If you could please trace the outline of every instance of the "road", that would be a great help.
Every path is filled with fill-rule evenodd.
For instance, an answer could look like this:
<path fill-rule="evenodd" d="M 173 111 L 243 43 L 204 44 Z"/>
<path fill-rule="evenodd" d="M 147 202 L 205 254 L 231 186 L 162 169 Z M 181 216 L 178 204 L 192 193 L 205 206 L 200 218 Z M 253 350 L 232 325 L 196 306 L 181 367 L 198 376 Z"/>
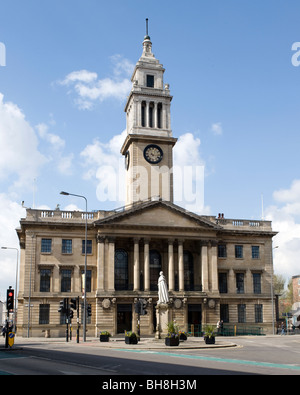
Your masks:
<path fill-rule="evenodd" d="M 123 346 L 118 349 L 103 348 L 98 341 L 77 344 L 60 342 L 32 342 L 28 339 L 13 351 L 0 351 L 0 374 L 25 375 L 93 375 L 102 376 L 102 383 L 121 375 L 133 378 L 133 375 L 145 375 L 152 378 L 160 375 L 179 378 L 184 378 L 184 376 L 221 375 L 259 374 L 264 375 L 300 375 L 300 335 L 294 336 L 278 336 L 246 337 L 230 338 L 237 343 L 239 347 L 219 349 L 184 349 L 172 348 L 156 350 L 139 350 Z M 22 339 L 18 339 L 21 344 Z"/>

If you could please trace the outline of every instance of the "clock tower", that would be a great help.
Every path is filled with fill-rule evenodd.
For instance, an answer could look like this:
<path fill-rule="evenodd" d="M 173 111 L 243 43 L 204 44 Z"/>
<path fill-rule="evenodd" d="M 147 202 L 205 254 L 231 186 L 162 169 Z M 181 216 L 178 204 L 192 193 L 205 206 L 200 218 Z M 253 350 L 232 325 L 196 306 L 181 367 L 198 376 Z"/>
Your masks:
<path fill-rule="evenodd" d="M 132 83 L 132 89 L 129 95 L 125 106 L 127 135 L 120 152 L 125 156 L 126 180 L 126 205 L 130 205 L 136 202 L 159 197 L 173 203 L 173 158 L 172 151 L 177 139 L 172 137 L 170 114 L 171 97 L 168 84 L 164 84 L 163 77 L 165 70 L 152 53 L 152 44 L 148 32 L 148 24 L 143 43 L 143 53 L 136 65 L 131 79 Z"/>

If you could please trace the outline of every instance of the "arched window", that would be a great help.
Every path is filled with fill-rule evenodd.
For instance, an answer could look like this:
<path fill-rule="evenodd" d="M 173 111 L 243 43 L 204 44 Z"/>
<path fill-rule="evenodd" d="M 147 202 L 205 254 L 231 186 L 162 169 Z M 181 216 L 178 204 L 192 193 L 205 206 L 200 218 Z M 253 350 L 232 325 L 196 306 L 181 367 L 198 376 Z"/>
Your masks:
<path fill-rule="evenodd" d="M 193 256 L 191 252 L 189 251 L 184 251 L 184 288 L 186 291 L 190 291 L 194 290 L 194 269 Z"/>
<path fill-rule="evenodd" d="M 149 254 L 150 256 L 150 290 L 155 291 L 159 290 L 158 289 L 158 283 L 159 273 L 161 270 L 161 257 L 160 253 L 156 250 L 150 250 Z"/>
<path fill-rule="evenodd" d="M 115 290 L 128 290 L 128 255 L 126 251 L 122 249 L 116 249 L 115 254 Z"/>

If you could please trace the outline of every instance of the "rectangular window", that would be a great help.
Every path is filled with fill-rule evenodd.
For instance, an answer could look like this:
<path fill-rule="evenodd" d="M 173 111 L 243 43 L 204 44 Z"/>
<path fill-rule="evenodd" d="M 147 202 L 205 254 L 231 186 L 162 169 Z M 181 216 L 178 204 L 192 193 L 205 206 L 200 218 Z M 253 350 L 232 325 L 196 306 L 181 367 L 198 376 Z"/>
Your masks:
<path fill-rule="evenodd" d="M 60 312 L 60 324 L 62 325 L 66 324 L 67 317 L 67 313 L 65 312 Z"/>
<path fill-rule="evenodd" d="M 238 307 L 238 322 L 241 323 L 246 323 L 246 305 L 244 304 L 239 304 Z"/>
<path fill-rule="evenodd" d="M 219 292 L 222 293 L 226 293 L 228 292 L 227 281 L 227 273 L 219 273 Z"/>
<path fill-rule="evenodd" d="M 41 325 L 45 324 L 49 324 L 50 306 L 50 304 L 40 304 L 39 307 L 39 324 Z"/>
<path fill-rule="evenodd" d="M 61 269 L 61 292 L 71 292 L 71 282 L 72 270 L 67 269 L 63 269 L 62 271 Z"/>
<path fill-rule="evenodd" d="M 92 254 L 92 240 L 87 240 L 87 254 Z M 85 254 L 85 240 L 82 240 L 82 254 Z"/>
<path fill-rule="evenodd" d="M 244 294 L 244 273 L 236 273 L 236 286 L 237 294 Z"/>
<path fill-rule="evenodd" d="M 259 250 L 259 246 L 252 246 L 252 259 L 259 259 L 260 257 Z"/>
<path fill-rule="evenodd" d="M 70 239 L 62 239 L 62 253 L 65 254 L 72 254 L 72 240 Z"/>
<path fill-rule="evenodd" d="M 241 245 L 235 245 L 235 258 L 240 259 L 244 258 L 243 257 L 243 246 Z"/>
<path fill-rule="evenodd" d="M 51 253 L 52 251 L 52 239 L 44 239 L 44 237 L 41 241 L 41 253 Z"/>
<path fill-rule="evenodd" d="M 259 273 L 253 273 L 253 292 L 256 294 L 261 294 L 261 274 Z"/>
<path fill-rule="evenodd" d="M 154 87 L 154 76 L 152 75 L 147 75 L 147 87 L 155 88 Z"/>
<path fill-rule="evenodd" d="M 40 292 L 50 292 L 50 288 L 51 270 L 49 269 L 41 269 L 40 272 Z"/>
<path fill-rule="evenodd" d="M 263 306 L 262 304 L 258 304 L 256 305 L 255 306 L 255 323 L 262 323 L 263 321 Z"/>
<path fill-rule="evenodd" d="M 229 323 L 229 305 L 227 304 L 220 304 L 220 320 L 221 320 L 225 323 Z"/>
<path fill-rule="evenodd" d="M 91 270 L 87 270 L 87 272 L 86 287 L 87 287 L 86 292 L 91 292 L 91 276 L 92 278 L 91 273 L 92 273 Z M 82 292 L 84 288 L 84 270 L 81 271 L 82 277 L 82 290 L 81 288 Z"/>
<path fill-rule="evenodd" d="M 227 256 L 227 254 L 226 245 L 218 245 L 218 257 L 221 258 L 226 258 Z"/>

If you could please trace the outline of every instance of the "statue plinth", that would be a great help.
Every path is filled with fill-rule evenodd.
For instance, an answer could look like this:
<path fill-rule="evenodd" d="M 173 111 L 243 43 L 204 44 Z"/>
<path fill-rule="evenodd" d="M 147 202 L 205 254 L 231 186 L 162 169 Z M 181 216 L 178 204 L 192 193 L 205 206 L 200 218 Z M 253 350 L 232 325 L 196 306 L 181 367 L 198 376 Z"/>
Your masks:
<path fill-rule="evenodd" d="M 156 305 L 156 311 L 157 325 L 155 337 L 156 339 L 160 339 L 168 334 L 168 330 L 167 326 L 170 320 L 170 308 L 169 304 L 165 303 L 160 303 Z"/>

